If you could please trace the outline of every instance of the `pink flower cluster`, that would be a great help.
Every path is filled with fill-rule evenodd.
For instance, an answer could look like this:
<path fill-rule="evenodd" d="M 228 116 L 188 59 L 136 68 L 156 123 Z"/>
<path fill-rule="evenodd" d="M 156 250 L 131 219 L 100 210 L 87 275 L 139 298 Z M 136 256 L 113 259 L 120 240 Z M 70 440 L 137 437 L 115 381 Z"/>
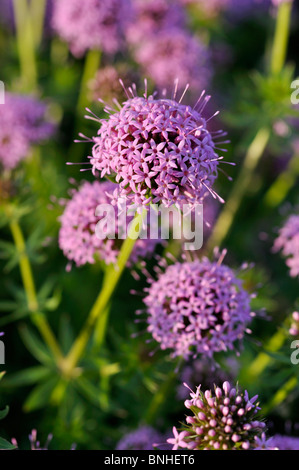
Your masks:
<path fill-rule="evenodd" d="M 114 54 L 123 47 L 123 43 L 125 30 L 131 17 L 131 0 L 55 0 L 52 22 L 53 27 L 56 31 L 69 45 L 71 52 L 76 56 L 81 56 L 87 51 L 91 49 L 99 49 L 108 54 Z"/>
<path fill-rule="evenodd" d="M 294 214 L 289 217 L 284 225 L 279 232 L 279 237 L 275 241 L 273 249 L 277 252 L 277 251 L 282 250 L 282 254 L 287 258 L 286 263 L 290 270 L 290 274 L 293 278 L 299 276 L 299 215 Z"/>
<path fill-rule="evenodd" d="M 186 416 L 186 422 L 180 433 L 174 426 L 173 430 L 174 436 L 166 441 L 173 445 L 173 450 L 181 449 L 185 448 L 195 450 L 245 450 L 260 449 L 261 446 L 265 447 L 267 443 L 264 433 L 265 423 L 257 419 L 260 409 L 255 402 L 259 399 L 257 395 L 250 399 L 247 391 L 241 392 L 238 387 L 234 388 L 226 380 L 221 388 L 214 386 L 214 393 L 210 390 L 202 391 L 200 384 L 197 388 L 195 393 L 191 391 L 190 396 L 191 399 L 185 401 L 185 407 L 193 413 L 193 416 Z"/>
<path fill-rule="evenodd" d="M 5 104 L 1 105 L 0 122 L 0 164 L 7 169 L 12 169 L 16 167 L 18 163 L 28 155 L 31 146 L 51 137 L 54 131 L 54 126 L 46 121 L 46 105 L 42 103 L 34 98 L 29 96 L 5 93 Z"/>
<path fill-rule="evenodd" d="M 191 90 L 197 91 L 206 87 L 211 76 L 209 62 L 209 55 L 207 50 L 203 43 L 183 29 L 166 29 L 155 35 L 151 39 L 144 42 L 141 47 L 136 48 L 134 55 L 135 60 L 140 64 L 146 76 L 149 76 L 159 88 L 166 88 L 170 86 L 177 77 L 181 83 L 189 83 Z"/>
<path fill-rule="evenodd" d="M 99 204 L 110 204 L 116 184 L 109 182 L 105 182 L 101 183 L 97 181 L 91 183 L 85 182 L 79 190 L 74 190 L 71 198 L 67 203 L 63 214 L 60 219 L 61 221 L 61 226 L 59 234 L 59 245 L 65 255 L 70 261 L 74 261 L 78 267 L 87 263 L 92 264 L 98 259 L 102 260 L 107 264 L 115 262 L 118 256 L 121 240 L 108 238 L 115 233 L 110 233 L 107 226 L 107 238 L 101 239 L 97 237 L 95 232 L 96 224 L 101 220 L 101 216 L 95 216 L 96 209 Z M 142 259 L 153 252 L 157 244 L 157 240 L 145 239 L 138 239 L 136 243 L 130 259 L 130 263 L 134 263 L 141 257 Z M 115 223 L 116 236 L 118 232 L 118 227 Z M 127 218 L 127 224 L 133 218 Z"/>
<path fill-rule="evenodd" d="M 214 353 L 234 349 L 234 343 L 238 340 L 242 340 L 248 324 L 251 320 L 250 296 L 244 289 L 241 282 L 230 268 L 217 262 L 210 262 L 206 257 L 202 261 L 197 260 L 190 262 L 176 263 L 167 267 L 165 271 L 161 273 L 156 281 L 150 281 L 150 286 L 145 289 L 147 295 L 144 299 L 147 313 L 148 330 L 163 350 L 168 349 L 172 350 L 172 357 L 181 356 L 186 358 L 202 354 L 212 357 Z"/>
<path fill-rule="evenodd" d="M 189 83 L 191 91 L 197 93 L 208 85 L 211 76 L 209 54 L 207 48 L 197 36 L 193 36 L 186 26 L 186 13 L 178 1 L 168 0 L 135 0 L 135 20 L 128 29 L 127 39 L 131 47 L 134 59 L 140 65 L 145 76 L 151 78 L 159 89 L 171 87 L 176 78 L 182 83 Z"/>
<path fill-rule="evenodd" d="M 118 111 L 112 112 L 108 108 L 109 118 L 99 120 L 101 126 L 96 137 L 93 138 L 94 143 L 91 160 L 94 173 L 100 171 L 102 178 L 106 175 L 112 175 L 119 184 L 119 191 L 120 195 L 128 198 L 136 204 L 161 203 L 168 207 L 175 203 L 179 208 L 184 204 L 194 205 L 201 202 L 208 190 L 216 198 L 217 194 L 211 189 L 218 174 L 218 167 L 220 158 L 217 154 L 216 138 L 225 135 L 221 130 L 213 133 L 208 130 L 207 122 L 201 114 L 208 98 L 201 98 L 193 109 L 173 99 L 156 99 L 152 96 L 146 97 L 135 97 L 132 90 L 132 98 L 128 99 Z"/>

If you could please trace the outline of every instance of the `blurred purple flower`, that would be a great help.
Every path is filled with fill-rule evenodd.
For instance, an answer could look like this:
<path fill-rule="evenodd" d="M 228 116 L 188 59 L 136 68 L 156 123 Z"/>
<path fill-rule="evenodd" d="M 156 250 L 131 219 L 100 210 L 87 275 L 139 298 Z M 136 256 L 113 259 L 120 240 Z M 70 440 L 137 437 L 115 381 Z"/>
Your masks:
<path fill-rule="evenodd" d="M 271 443 L 272 445 L 280 450 L 299 450 L 299 438 L 297 437 L 293 437 L 276 434 L 271 439 Z"/>
<path fill-rule="evenodd" d="M 170 349 L 172 357 L 181 356 L 186 359 L 201 354 L 212 357 L 215 352 L 233 350 L 235 341 L 242 339 L 247 329 L 247 325 L 251 321 L 250 296 L 248 292 L 244 290 L 241 280 L 237 278 L 233 270 L 227 266 L 223 265 L 220 257 L 218 261 L 212 262 L 205 258 L 191 262 L 176 263 L 167 267 L 165 271 L 160 273 L 157 280 L 149 280 L 150 286 L 145 288 L 146 296 L 144 300 L 147 314 L 148 330 L 159 344 L 162 350 Z"/>
<path fill-rule="evenodd" d="M 91 49 L 99 49 L 108 54 L 113 54 L 123 48 L 124 44 L 124 34 L 131 18 L 131 0 L 124 0 L 55 0 L 52 22 L 53 27 L 60 37 L 68 43 L 71 51 L 76 56 L 81 56 L 87 51 Z"/>
<path fill-rule="evenodd" d="M 282 254 L 287 258 L 286 263 L 290 270 L 290 276 L 295 277 L 299 276 L 299 215 L 294 214 L 289 217 L 284 225 L 279 232 L 279 237 L 275 241 L 273 248 L 274 253 L 282 249 Z"/>
<path fill-rule="evenodd" d="M 191 35 L 188 31 L 176 28 L 169 28 L 161 31 L 149 38 L 144 37 L 133 50 L 133 56 L 136 61 L 141 67 L 145 75 L 151 78 L 159 89 L 168 88 L 172 87 L 175 79 L 179 79 L 179 83 L 189 83 L 191 92 L 196 93 L 208 86 L 211 76 L 211 69 L 209 61 L 209 54 L 207 49 L 200 39 Z"/>
<path fill-rule="evenodd" d="M 136 430 L 127 434 L 119 441 L 117 445 L 116 450 L 153 450 L 153 444 L 159 444 L 164 441 L 163 435 L 152 428 L 148 426 L 141 426 Z"/>
<path fill-rule="evenodd" d="M 102 239 L 98 238 L 95 232 L 96 225 L 102 218 L 95 215 L 96 207 L 100 204 L 112 204 L 113 193 L 117 185 L 111 182 L 105 182 L 101 183 L 96 181 L 92 183 L 85 182 L 79 190 L 72 190 L 72 197 L 67 203 L 63 214 L 60 218 L 61 222 L 61 226 L 59 234 L 59 245 L 65 255 L 70 261 L 74 261 L 77 266 L 94 263 L 96 259 L 102 260 L 107 264 L 116 262 L 119 251 L 121 240 L 108 238 Z M 138 239 L 135 244 L 134 249 L 130 258 L 130 264 L 137 262 L 139 258 L 143 259 L 154 252 L 158 240 L 144 239 Z M 116 235 L 120 232 L 116 220 L 115 227 Z M 114 235 L 114 231 L 110 233 L 107 229 L 107 236 Z M 127 225 L 132 219 L 132 217 L 127 217 Z"/>
<path fill-rule="evenodd" d="M 14 169 L 18 163 L 28 155 L 31 146 L 41 142 L 49 138 L 53 135 L 55 128 L 53 125 L 46 121 L 46 105 L 32 97 L 24 95 L 18 95 L 10 93 L 5 93 L 5 104 L 1 105 L 0 122 L 0 163 L 5 169 Z"/>
<path fill-rule="evenodd" d="M 144 41 L 150 37 L 153 38 L 156 34 L 175 28 L 184 28 L 186 24 L 186 15 L 184 10 L 181 6 L 179 1 L 175 0 L 133 0 L 134 14 L 134 19 L 128 28 L 127 33 L 127 39 L 130 44 L 138 44 L 140 40 Z"/>

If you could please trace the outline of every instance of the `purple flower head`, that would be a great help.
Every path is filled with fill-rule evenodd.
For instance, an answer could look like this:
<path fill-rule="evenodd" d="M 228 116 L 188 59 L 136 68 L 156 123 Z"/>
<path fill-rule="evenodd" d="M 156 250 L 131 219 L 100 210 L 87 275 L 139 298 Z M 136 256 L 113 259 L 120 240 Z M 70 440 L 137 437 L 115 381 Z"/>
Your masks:
<path fill-rule="evenodd" d="M 0 122 L 0 165 L 7 169 L 14 169 L 18 163 L 28 155 L 31 146 L 51 137 L 54 131 L 54 126 L 46 121 L 46 105 L 35 99 L 29 96 L 5 93 L 5 104 L 1 105 Z"/>
<path fill-rule="evenodd" d="M 215 139 L 226 134 L 221 131 L 209 132 L 207 120 L 203 117 L 202 112 L 209 98 L 202 94 L 196 105 L 192 108 L 176 100 L 176 87 L 172 99 L 163 98 L 159 99 L 154 96 L 147 96 L 146 92 L 143 98 L 134 95 L 135 87 L 129 89 L 128 100 L 117 110 L 105 107 L 109 115 L 108 119 L 99 119 L 101 126 L 97 134 L 93 139 L 94 143 L 90 160 L 95 174 L 98 170 L 103 178 L 106 174 L 112 176 L 119 185 L 119 196 L 128 198 L 132 202 L 138 205 L 152 203 L 163 204 L 168 207 L 174 204 L 178 207 L 189 204 L 191 206 L 202 202 L 204 195 L 209 191 L 214 198 L 218 197 L 223 202 L 215 192 L 212 187 L 218 175 L 219 160 L 223 159 L 217 153 L 218 149 Z"/>
<path fill-rule="evenodd" d="M 271 440 L 272 445 L 280 450 L 299 450 L 299 438 L 297 437 L 293 437 L 281 435 L 277 434 L 272 437 Z"/>
<path fill-rule="evenodd" d="M 145 289 L 146 295 L 144 302 L 146 306 L 148 330 L 159 344 L 162 350 L 170 349 L 172 357 L 181 356 L 186 359 L 201 354 L 212 357 L 215 352 L 233 350 L 235 341 L 242 339 L 247 329 L 247 324 L 251 321 L 250 296 L 243 288 L 241 280 L 237 278 L 233 270 L 222 264 L 223 254 L 218 261 L 211 262 L 206 258 L 189 262 L 177 262 L 161 272 L 156 281 L 150 281 L 150 286 Z"/>
<path fill-rule="evenodd" d="M 286 263 L 290 270 L 290 276 L 295 277 L 299 276 L 299 215 L 293 214 L 287 220 L 283 227 L 280 229 L 278 238 L 275 241 L 273 248 L 275 252 L 282 250 L 282 254 L 287 258 Z"/>
<path fill-rule="evenodd" d="M 263 422 L 258 420 L 260 408 L 256 402 L 258 395 L 250 399 L 246 390 L 243 394 L 238 387 L 234 388 L 226 380 L 221 387 L 214 386 L 214 391 L 209 390 L 201 391 L 201 385 L 198 386 L 195 393 L 191 391 L 190 396 L 191 399 L 185 401 L 186 408 L 194 414 L 186 416 L 186 421 L 179 433 L 175 427 L 173 428 L 174 436 L 166 441 L 173 445 L 173 450 L 180 448 L 186 448 L 192 450 L 249 450 L 254 449 L 257 445 L 256 438 L 261 438 L 266 425 Z"/>
<path fill-rule="evenodd" d="M 101 216 L 96 216 L 96 209 L 99 204 L 107 204 L 111 205 L 113 195 L 116 185 L 111 182 L 105 182 L 101 183 L 97 181 L 91 183 L 85 182 L 80 189 L 72 191 L 72 197 L 67 203 L 63 214 L 60 219 L 61 221 L 61 226 L 59 234 L 59 245 L 66 257 L 71 261 L 75 262 L 78 267 L 87 263 L 92 264 L 98 259 L 102 260 L 107 264 L 116 262 L 119 251 L 121 240 L 108 238 L 100 239 L 96 233 L 96 225 L 101 220 Z M 140 257 L 143 258 L 153 253 L 158 240 L 144 239 L 138 239 L 136 243 L 130 259 L 130 264 L 137 262 Z M 119 234 L 119 228 L 116 220 L 115 227 L 115 234 Z M 114 230 L 110 233 L 107 226 L 107 237 L 114 234 Z M 131 221 L 131 217 L 127 217 L 127 223 Z M 115 215 L 117 215 L 116 211 L 115 207 Z"/>
<path fill-rule="evenodd" d="M 127 39 L 129 43 L 134 44 L 139 43 L 140 40 L 149 39 L 149 36 L 152 40 L 159 32 L 175 28 L 184 28 L 186 23 L 186 14 L 179 1 L 173 0 L 134 0 L 134 19 L 128 28 L 127 33 Z"/>
<path fill-rule="evenodd" d="M 131 4 L 130 0 L 59 0 L 55 0 L 52 22 L 53 27 L 62 39 L 68 43 L 71 51 L 75 56 L 81 56 L 87 51 L 91 49 L 99 49 L 108 54 L 114 54 L 123 47 L 123 40 L 125 31 L 131 16 Z"/>
<path fill-rule="evenodd" d="M 193 36 L 187 31 L 177 28 L 172 29 L 168 28 L 159 32 L 148 40 L 146 37 L 139 41 L 133 52 L 134 57 L 136 61 L 141 67 L 145 75 L 151 78 L 159 89 L 168 88 L 172 87 L 175 79 L 179 79 L 180 83 L 189 83 L 191 92 L 196 93 L 208 86 L 211 77 L 211 73 L 209 61 L 209 55 L 207 49 L 199 39 Z"/>
<path fill-rule="evenodd" d="M 127 434 L 119 441 L 117 445 L 116 450 L 153 450 L 153 445 L 158 444 L 164 440 L 162 435 L 158 432 L 152 428 L 148 426 L 142 426 L 136 430 Z"/>

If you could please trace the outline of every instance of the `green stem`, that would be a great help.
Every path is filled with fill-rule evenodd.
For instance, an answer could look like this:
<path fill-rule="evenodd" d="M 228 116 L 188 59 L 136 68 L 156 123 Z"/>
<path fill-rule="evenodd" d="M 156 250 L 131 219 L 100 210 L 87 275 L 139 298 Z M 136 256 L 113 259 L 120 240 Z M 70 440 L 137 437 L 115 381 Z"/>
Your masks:
<path fill-rule="evenodd" d="M 86 54 L 84 69 L 81 81 L 80 91 L 78 100 L 77 105 L 77 113 L 80 115 L 84 111 L 85 107 L 89 104 L 88 95 L 89 90 L 88 85 L 90 81 L 95 75 L 100 66 L 101 56 L 101 50 L 91 50 Z"/>
<path fill-rule="evenodd" d="M 289 35 L 292 4 L 291 0 L 286 2 L 283 2 L 279 5 L 277 15 L 276 25 L 273 44 L 271 60 L 271 73 L 275 75 L 280 73 L 284 65 L 286 59 L 288 39 Z"/>
<path fill-rule="evenodd" d="M 87 54 L 85 60 L 84 68 L 81 80 L 80 90 L 76 108 L 76 114 L 74 126 L 74 135 L 77 140 L 79 132 L 83 130 L 79 127 L 82 125 L 82 120 L 85 113 L 85 109 L 90 103 L 89 95 L 90 95 L 89 85 L 90 81 L 94 78 L 96 73 L 100 66 L 101 58 L 101 50 L 90 50 Z M 81 154 L 81 150 L 82 146 L 77 144 L 73 142 L 69 149 L 68 153 L 69 157 L 69 161 L 75 162 L 79 161 L 80 157 L 82 158 Z"/>
<path fill-rule="evenodd" d="M 36 326 L 56 359 L 61 361 L 62 355 L 59 346 L 52 331 L 50 326 L 47 321 L 44 314 L 38 311 L 39 308 L 32 271 L 29 259 L 26 253 L 26 247 L 22 231 L 19 224 L 16 220 L 12 220 L 9 224 L 13 239 L 19 255 L 19 263 L 22 280 L 27 300 L 28 308 L 31 313 L 31 317 L 32 321 Z"/>
<path fill-rule="evenodd" d="M 275 208 L 279 206 L 284 200 L 289 192 L 296 182 L 299 175 L 299 156 L 297 152 L 291 159 L 288 164 L 286 170 L 282 172 L 276 180 L 271 186 L 266 193 L 263 199 L 263 204 L 267 207 Z"/>
<path fill-rule="evenodd" d="M 118 283 L 133 249 L 137 238 L 142 229 L 142 225 L 146 212 L 145 208 L 141 214 L 136 214 L 129 230 L 128 237 L 124 242 L 120 251 L 116 265 L 108 267 L 103 287 L 98 296 L 90 312 L 84 327 L 73 345 L 69 353 L 65 359 L 63 369 L 66 376 L 72 376 L 73 371 L 83 354 L 96 323 L 101 315 L 107 315 L 107 307 Z M 102 335 L 104 337 L 107 324 L 108 323 L 103 321 L 103 326 Z"/>
<path fill-rule="evenodd" d="M 208 243 L 209 250 L 216 246 L 220 246 L 223 241 L 228 234 L 234 221 L 234 218 L 240 207 L 243 199 L 251 185 L 254 172 L 264 152 L 270 137 L 270 130 L 267 128 L 262 128 L 257 133 L 246 154 L 241 171 L 237 177 L 230 195 L 214 227 L 212 235 Z"/>
<path fill-rule="evenodd" d="M 266 415 L 267 414 L 274 408 L 280 405 L 287 397 L 292 390 L 297 386 L 298 382 L 298 381 L 297 377 L 292 376 L 275 394 L 268 404 L 265 405 L 267 406 L 263 406 L 263 411 Z"/>
<path fill-rule="evenodd" d="M 103 312 L 99 317 L 97 321 L 95 326 L 94 339 L 94 346 L 98 349 L 100 349 L 104 341 L 110 312 L 110 305 L 107 305 Z"/>
<path fill-rule="evenodd" d="M 45 16 L 47 0 L 31 0 L 29 5 L 31 21 L 32 32 L 36 48 L 39 47 L 42 40 L 43 32 L 44 28 Z"/>
<path fill-rule="evenodd" d="M 27 0 L 13 0 L 14 12 L 16 27 L 17 44 L 19 57 L 23 89 L 30 92 L 36 88 L 37 84 L 37 70 L 35 54 L 35 46 L 33 32 L 29 12 Z"/>

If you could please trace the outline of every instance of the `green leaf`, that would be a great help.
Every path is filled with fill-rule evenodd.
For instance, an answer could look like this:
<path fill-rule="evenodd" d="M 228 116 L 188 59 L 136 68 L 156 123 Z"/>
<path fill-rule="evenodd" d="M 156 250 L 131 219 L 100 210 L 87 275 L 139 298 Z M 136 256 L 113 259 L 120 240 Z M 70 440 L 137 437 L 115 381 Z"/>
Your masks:
<path fill-rule="evenodd" d="M 0 437 L 0 450 L 13 450 L 17 448 L 11 443 Z"/>
<path fill-rule="evenodd" d="M 7 315 L 0 319 L 0 327 L 1 327 L 8 324 L 13 322 L 24 318 L 30 315 L 30 311 L 29 313 L 27 306 L 26 308 L 20 308 L 18 309 L 14 312 L 8 315 Z"/>
<path fill-rule="evenodd" d="M 106 398 L 105 400 L 101 399 L 100 391 L 98 387 L 94 386 L 90 381 L 82 377 L 81 377 L 76 380 L 75 384 L 81 393 L 92 403 L 96 406 L 102 409 L 102 408 L 107 409 L 108 404 Z"/>
<path fill-rule="evenodd" d="M 27 369 L 23 371 L 18 372 L 6 378 L 4 386 L 7 387 L 16 387 L 30 385 L 40 381 L 42 381 L 48 378 L 52 375 L 52 371 L 47 368 L 43 366 L 36 366 Z"/>
<path fill-rule="evenodd" d="M 40 362 L 46 365 L 53 365 L 55 362 L 50 352 L 47 348 L 29 328 L 24 325 L 20 328 L 20 334 L 22 338 L 24 343 L 33 356 Z"/>
<path fill-rule="evenodd" d="M 4 311 L 13 310 L 19 305 L 17 303 L 13 301 L 8 300 L 6 301 L 0 301 L 0 311 Z M 0 323 L 1 325 L 1 320 Z"/>
<path fill-rule="evenodd" d="M 7 415 L 9 411 L 9 406 L 6 406 L 4 410 L 0 410 L 0 420 L 4 419 Z"/>
<path fill-rule="evenodd" d="M 24 404 L 24 409 L 27 413 L 41 408 L 50 403 L 51 395 L 58 382 L 59 378 L 56 376 L 51 378 L 46 382 L 37 386 L 33 390 L 29 395 L 26 400 Z"/>

